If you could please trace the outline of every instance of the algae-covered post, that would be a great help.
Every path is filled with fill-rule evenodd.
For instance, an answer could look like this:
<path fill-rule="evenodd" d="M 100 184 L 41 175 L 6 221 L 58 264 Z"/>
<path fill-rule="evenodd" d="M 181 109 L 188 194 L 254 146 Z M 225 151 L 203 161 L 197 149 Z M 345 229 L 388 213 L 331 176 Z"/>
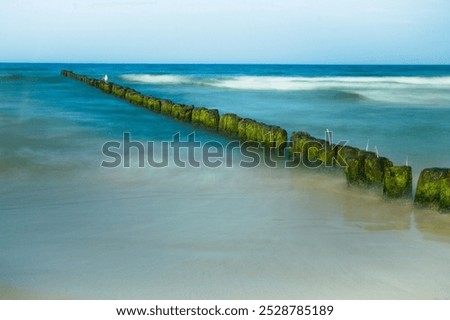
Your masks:
<path fill-rule="evenodd" d="M 444 211 L 450 211 L 450 169 L 446 168 L 429 168 L 423 170 L 420 175 L 415 196 L 415 203 L 424 206 L 434 207 Z"/>
<path fill-rule="evenodd" d="M 379 157 L 378 154 L 366 153 L 364 159 L 364 180 L 366 184 L 371 185 L 382 185 L 384 181 L 385 171 L 386 173 L 387 168 L 394 166 L 393 165 L 392 161 L 384 157 Z"/>
<path fill-rule="evenodd" d="M 229 114 L 224 114 L 220 116 L 219 122 L 219 126 L 218 128 L 220 133 L 227 135 L 233 138 L 238 138 L 239 136 L 239 123 L 242 119 L 242 118 L 232 113 L 227 113 Z"/>
<path fill-rule="evenodd" d="M 166 99 L 161 99 L 163 100 L 160 100 L 161 107 L 161 111 L 159 111 L 163 114 L 170 115 L 172 114 L 172 109 L 175 104 L 175 103 L 170 100 Z"/>
<path fill-rule="evenodd" d="M 267 140 L 267 144 L 269 144 L 271 148 L 281 149 L 285 149 L 289 139 L 288 135 L 286 130 L 278 126 L 269 126 L 269 132 L 266 136 Z"/>
<path fill-rule="evenodd" d="M 99 83 L 99 89 L 100 89 L 106 93 L 110 94 L 112 91 L 112 84 L 108 82 L 104 82 L 104 81 Z"/>
<path fill-rule="evenodd" d="M 172 106 L 172 111 L 171 115 L 176 119 L 187 122 L 191 122 L 192 120 L 192 112 L 194 108 L 193 106 L 189 106 L 182 104 L 176 104 Z"/>
<path fill-rule="evenodd" d="M 290 155 L 295 159 L 300 159 L 305 165 L 310 166 L 313 164 L 329 167 L 343 167 L 349 184 L 361 182 L 364 180 L 364 173 L 363 164 L 361 156 L 362 151 L 356 148 L 345 146 L 334 145 L 329 142 L 329 134 L 327 134 L 327 140 L 317 139 L 313 137 L 307 132 L 299 131 L 292 133 L 291 138 Z"/>
<path fill-rule="evenodd" d="M 412 168 L 409 166 L 391 166 L 387 167 L 384 175 L 384 181 L 383 192 L 386 197 L 391 198 L 411 197 L 412 193 Z"/>
<path fill-rule="evenodd" d="M 212 130 L 217 131 L 219 124 L 219 113 L 217 109 L 208 109 L 203 107 L 197 108 L 197 107 L 192 110 L 192 123 L 193 123 Z"/>
<path fill-rule="evenodd" d="M 133 89 L 127 89 L 125 93 L 125 94 L 124 98 L 131 103 L 134 104 L 138 106 L 143 106 L 143 104 L 144 96 L 139 92 Z"/>
<path fill-rule="evenodd" d="M 120 98 L 124 98 L 126 93 L 126 88 L 120 85 L 114 84 L 112 84 L 112 86 L 111 93 L 117 97 Z"/>
<path fill-rule="evenodd" d="M 153 97 L 147 96 L 145 96 L 143 102 L 144 107 L 154 112 L 159 113 L 161 112 L 161 101 L 158 99 Z"/>

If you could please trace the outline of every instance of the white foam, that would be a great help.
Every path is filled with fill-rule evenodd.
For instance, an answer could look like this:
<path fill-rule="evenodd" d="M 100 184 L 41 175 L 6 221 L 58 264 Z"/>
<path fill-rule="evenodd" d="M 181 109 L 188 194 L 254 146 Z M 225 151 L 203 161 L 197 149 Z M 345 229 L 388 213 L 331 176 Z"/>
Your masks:
<path fill-rule="evenodd" d="M 434 77 L 400 76 L 391 76 L 379 77 L 375 76 L 365 77 L 346 76 L 330 77 L 294 77 L 272 76 L 245 76 L 223 77 L 200 77 L 170 74 L 166 75 L 142 74 L 128 74 L 121 76 L 123 80 L 134 82 L 156 85 L 184 85 L 205 86 L 235 90 L 274 91 L 292 92 L 299 91 L 310 91 L 319 90 L 340 91 L 359 95 L 372 100 L 397 103 L 443 105 L 447 105 L 450 101 L 450 95 L 443 90 L 450 89 L 450 76 Z"/>
<path fill-rule="evenodd" d="M 409 77 L 403 76 L 399 77 L 395 76 L 379 77 L 294 77 L 268 76 L 242 76 L 219 78 L 197 78 L 189 76 L 177 75 L 128 74 L 121 76 L 124 80 L 143 83 L 154 84 L 188 84 L 207 85 L 224 88 L 250 90 L 286 90 L 290 91 L 305 90 L 347 88 L 351 87 L 358 88 L 380 88 L 396 86 L 431 86 L 435 87 L 446 88 L 450 86 L 450 77 Z"/>
<path fill-rule="evenodd" d="M 330 89 L 347 89 L 351 88 L 364 89 L 379 89 L 396 87 L 397 88 L 409 88 L 412 86 L 430 86 L 442 88 L 450 86 L 450 77 L 435 77 L 431 78 L 421 77 L 273 77 L 265 76 L 261 77 L 247 76 L 243 76 L 212 82 L 211 85 L 214 86 L 235 89 L 258 90 L 286 90 L 290 91 L 305 90 Z"/>
<path fill-rule="evenodd" d="M 151 84 L 177 84 L 190 83 L 192 82 L 189 77 L 174 75 L 161 75 L 141 74 L 128 74 L 126 75 L 122 75 L 121 78 L 127 81 Z"/>

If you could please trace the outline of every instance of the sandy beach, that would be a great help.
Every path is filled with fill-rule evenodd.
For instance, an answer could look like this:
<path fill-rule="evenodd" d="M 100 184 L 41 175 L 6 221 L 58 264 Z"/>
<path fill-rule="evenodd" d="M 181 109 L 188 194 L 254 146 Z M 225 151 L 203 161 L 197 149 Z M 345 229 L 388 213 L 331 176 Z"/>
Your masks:
<path fill-rule="evenodd" d="M 447 217 L 432 211 L 418 210 L 401 201 L 383 202 L 375 192 L 348 189 L 342 176 L 331 176 L 309 171 L 266 170 L 268 168 L 203 170 L 174 169 L 148 170 L 144 174 L 138 170 L 113 171 L 94 177 L 102 186 L 93 184 L 82 190 L 73 190 L 69 186 L 40 192 L 41 203 L 28 204 L 6 203 L 6 228 L 2 229 L 1 242 L 9 267 L 2 266 L 3 282 L 8 279 L 19 290 L 1 293 L 12 298 L 28 298 L 23 292 L 46 292 L 45 297 L 58 299 L 65 296 L 87 299 L 376 299 L 447 299 L 450 285 L 446 272 L 450 259 L 449 235 L 450 226 Z M 19 224 L 20 232 L 14 232 L 11 226 Z M 36 191 L 24 191 L 31 199 Z M 18 212 L 22 214 L 21 223 L 17 222 Z"/>

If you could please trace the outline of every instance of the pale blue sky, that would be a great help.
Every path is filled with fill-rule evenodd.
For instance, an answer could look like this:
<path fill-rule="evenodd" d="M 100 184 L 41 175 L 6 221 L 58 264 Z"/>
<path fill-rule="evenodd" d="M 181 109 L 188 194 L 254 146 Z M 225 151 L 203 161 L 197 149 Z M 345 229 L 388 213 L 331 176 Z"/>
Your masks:
<path fill-rule="evenodd" d="M 363 64 L 367 63 L 450 64 L 450 0 L 226 0 L 67 0 L 0 0 L 0 62 L 128 62 L 159 63 L 321 63 Z"/>

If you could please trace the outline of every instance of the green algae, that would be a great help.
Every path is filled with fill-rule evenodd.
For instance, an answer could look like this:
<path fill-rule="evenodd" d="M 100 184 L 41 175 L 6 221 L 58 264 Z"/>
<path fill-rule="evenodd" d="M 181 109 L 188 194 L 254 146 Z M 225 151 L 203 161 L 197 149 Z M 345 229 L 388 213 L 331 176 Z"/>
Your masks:
<path fill-rule="evenodd" d="M 144 97 L 141 93 L 136 91 L 132 89 L 127 89 L 124 97 L 127 101 L 131 103 L 139 106 L 143 106 L 143 103 Z"/>
<path fill-rule="evenodd" d="M 170 100 L 165 99 L 161 99 L 163 100 L 160 100 L 161 107 L 160 111 L 162 114 L 171 115 L 172 113 L 172 109 L 175 104 L 175 103 Z"/>
<path fill-rule="evenodd" d="M 395 198 L 410 197 L 412 194 L 412 168 L 409 166 L 390 166 L 386 168 L 384 176 L 383 194 L 389 198 Z"/>
<path fill-rule="evenodd" d="M 437 208 L 446 211 L 450 210 L 450 169 L 444 168 L 429 168 L 423 170 L 420 175 L 415 196 L 415 203 L 423 206 L 427 206 Z"/>
<path fill-rule="evenodd" d="M 366 153 L 364 157 L 364 180 L 366 184 L 371 185 L 382 185 L 384 181 L 385 172 L 387 168 L 392 167 L 393 165 L 392 161 L 384 157 L 379 157 L 372 153 Z"/>
<path fill-rule="evenodd" d="M 219 113 L 217 109 L 209 109 L 201 107 L 199 108 L 193 108 L 192 113 L 192 123 L 193 123 L 212 130 L 217 131 L 219 124 Z"/>
<path fill-rule="evenodd" d="M 218 128 L 219 132 L 221 133 L 229 136 L 235 138 L 239 137 L 239 122 L 243 119 L 235 114 L 229 113 L 220 116 Z"/>
<path fill-rule="evenodd" d="M 181 104 L 176 104 L 172 106 L 172 111 L 171 115 L 176 119 L 187 122 L 191 122 L 192 120 L 192 112 L 194 108 L 193 106 L 189 106 Z"/>

